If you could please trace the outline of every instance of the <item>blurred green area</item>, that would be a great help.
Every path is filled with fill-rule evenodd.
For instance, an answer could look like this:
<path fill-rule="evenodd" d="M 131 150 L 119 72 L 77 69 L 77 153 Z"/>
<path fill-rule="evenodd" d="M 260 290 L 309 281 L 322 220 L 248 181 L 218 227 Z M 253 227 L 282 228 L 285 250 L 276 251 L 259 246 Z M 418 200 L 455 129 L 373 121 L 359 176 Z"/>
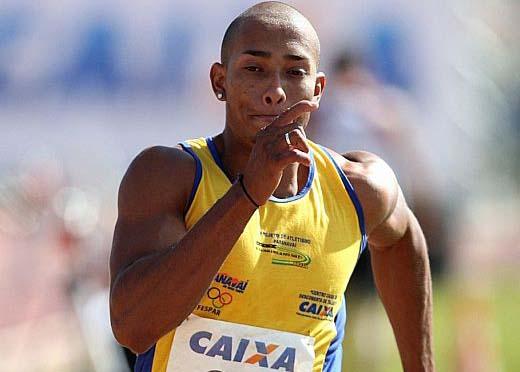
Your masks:
<path fill-rule="evenodd" d="M 520 293 L 518 283 L 503 278 L 497 280 L 483 292 L 476 293 L 464 290 L 463 286 L 454 279 L 445 279 L 434 282 L 434 318 L 435 358 L 437 371 L 447 372 L 458 371 L 504 371 L 509 372 L 520 371 Z M 361 371 L 368 372 L 385 372 L 402 371 L 397 349 L 390 326 L 382 305 L 377 296 L 372 295 L 362 296 L 358 291 L 347 296 L 348 308 L 348 322 L 344 344 L 343 372 Z"/>

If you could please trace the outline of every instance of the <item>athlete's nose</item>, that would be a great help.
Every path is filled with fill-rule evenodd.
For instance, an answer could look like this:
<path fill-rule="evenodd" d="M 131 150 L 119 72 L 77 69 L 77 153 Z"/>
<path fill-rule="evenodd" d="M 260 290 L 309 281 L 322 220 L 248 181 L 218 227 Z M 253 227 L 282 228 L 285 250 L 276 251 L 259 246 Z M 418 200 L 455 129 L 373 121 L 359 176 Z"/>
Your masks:
<path fill-rule="evenodd" d="M 286 95 L 284 90 L 281 84 L 280 77 L 278 76 L 274 76 L 271 83 L 263 95 L 263 104 L 270 106 L 274 106 L 282 104 L 286 101 Z"/>

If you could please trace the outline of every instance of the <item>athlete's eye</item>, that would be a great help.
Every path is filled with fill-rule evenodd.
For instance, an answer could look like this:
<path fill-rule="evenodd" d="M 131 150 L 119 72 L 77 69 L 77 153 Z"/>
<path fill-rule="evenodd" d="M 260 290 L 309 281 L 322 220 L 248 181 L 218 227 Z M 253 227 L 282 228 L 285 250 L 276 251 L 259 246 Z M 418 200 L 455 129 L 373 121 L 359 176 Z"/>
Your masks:
<path fill-rule="evenodd" d="M 262 70 L 259 67 L 255 66 L 248 66 L 244 68 L 247 70 L 253 72 L 259 72 Z"/>
<path fill-rule="evenodd" d="M 308 73 L 303 69 L 292 69 L 288 71 L 289 74 L 295 76 L 304 76 Z"/>

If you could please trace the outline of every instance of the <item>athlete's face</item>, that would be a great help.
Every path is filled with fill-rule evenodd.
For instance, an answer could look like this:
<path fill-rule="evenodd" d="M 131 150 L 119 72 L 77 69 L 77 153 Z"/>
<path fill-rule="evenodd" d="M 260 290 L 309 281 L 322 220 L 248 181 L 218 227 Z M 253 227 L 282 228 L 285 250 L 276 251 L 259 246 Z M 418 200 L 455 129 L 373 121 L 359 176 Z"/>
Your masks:
<path fill-rule="evenodd" d="M 222 89 L 225 95 L 226 105 L 226 126 L 235 136 L 252 141 L 259 130 L 273 121 L 276 116 L 302 99 L 312 100 L 320 98 L 325 84 L 325 76 L 317 73 L 317 55 L 315 43 L 310 32 L 303 26 L 295 24 L 281 26 L 262 23 L 257 21 L 251 21 L 242 26 L 230 49 L 229 59 L 226 65 L 215 64 L 212 68 L 212 81 L 215 91 Z M 303 126 L 307 125 L 311 114 L 305 114 L 300 120 Z"/>

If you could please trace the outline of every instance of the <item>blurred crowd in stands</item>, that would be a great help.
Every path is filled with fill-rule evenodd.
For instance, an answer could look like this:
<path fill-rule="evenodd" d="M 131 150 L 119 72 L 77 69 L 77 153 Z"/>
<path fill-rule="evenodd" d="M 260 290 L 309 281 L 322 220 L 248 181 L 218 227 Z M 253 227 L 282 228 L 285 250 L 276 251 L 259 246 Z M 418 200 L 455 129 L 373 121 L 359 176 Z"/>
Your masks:
<path fill-rule="evenodd" d="M 211 94 L 208 75 L 211 63 L 219 59 L 220 42 L 227 24 L 254 1 L 158 1 L 110 2 L 77 0 L 40 2 L 7 0 L 0 3 L 0 357 L 3 371 L 127 371 L 128 360 L 111 335 L 108 312 L 108 259 L 117 208 L 117 186 L 129 162 L 141 149 L 155 144 L 172 145 L 186 138 L 219 133 L 224 123 L 224 109 Z M 458 297 L 456 324 L 450 331 L 455 350 L 446 364 L 455 371 L 507 371 L 489 298 L 498 282 L 519 282 L 520 252 L 520 4 L 514 0 L 437 2 L 332 0 L 325 3 L 289 0 L 314 23 L 322 42 L 322 69 L 328 76 L 326 93 L 307 130 L 310 138 L 339 152 L 366 150 L 380 155 L 392 166 L 428 238 L 435 283 L 452 282 Z M 377 342 L 376 308 L 368 252 L 362 256 L 347 295 L 349 310 L 353 308 L 345 346 L 352 370 L 386 371 Z"/>

